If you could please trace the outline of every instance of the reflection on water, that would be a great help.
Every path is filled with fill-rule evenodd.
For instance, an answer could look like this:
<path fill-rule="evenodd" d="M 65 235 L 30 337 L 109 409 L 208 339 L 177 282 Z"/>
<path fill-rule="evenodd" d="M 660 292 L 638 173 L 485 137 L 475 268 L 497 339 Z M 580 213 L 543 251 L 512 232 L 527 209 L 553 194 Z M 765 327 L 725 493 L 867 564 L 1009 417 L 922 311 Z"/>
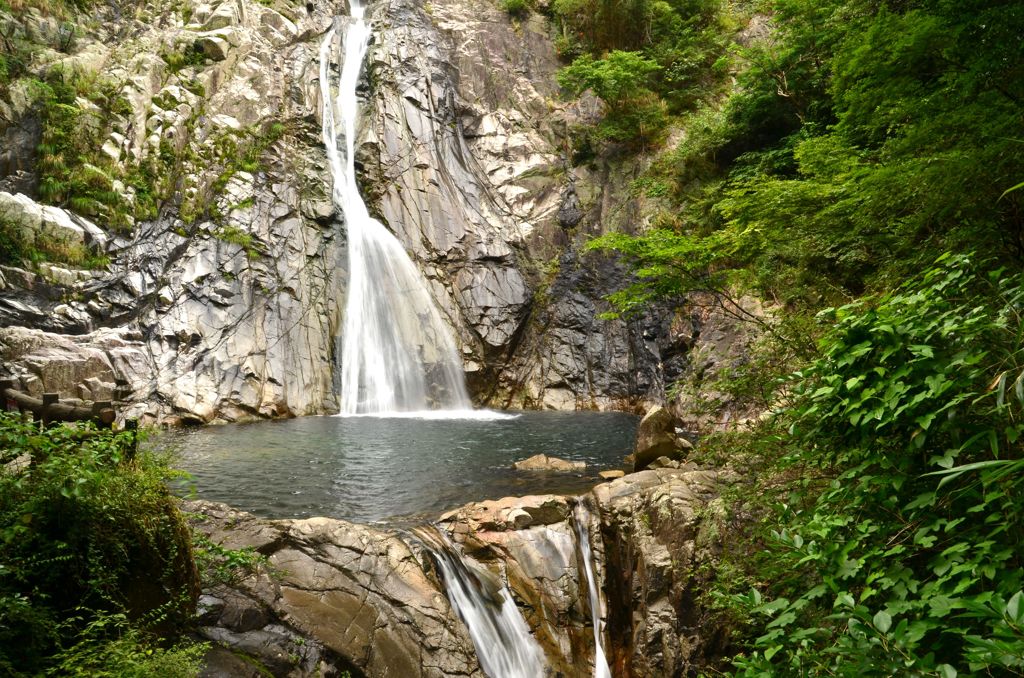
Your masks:
<path fill-rule="evenodd" d="M 359 417 L 315 417 L 169 432 L 158 439 L 158 444 L 175 447 L 181 455 L 177 465 L 192 474 L 192 485 L 200 498 L 225 502 L 237 508 L 271 518 L 326 516 L 366 523 L 394 516 L 433 515 L 468 502 L 513 495 L 585 492 L 598 480 L 598 470 L 620 467 L 633 442 L 638 419 L 628 414 L 580 412 L 525 412 L 514 418 L 440 419 Z M 586 462 L 587 470 L 577 475 L 512 471 L 514 461 L 540 453 Z"/>

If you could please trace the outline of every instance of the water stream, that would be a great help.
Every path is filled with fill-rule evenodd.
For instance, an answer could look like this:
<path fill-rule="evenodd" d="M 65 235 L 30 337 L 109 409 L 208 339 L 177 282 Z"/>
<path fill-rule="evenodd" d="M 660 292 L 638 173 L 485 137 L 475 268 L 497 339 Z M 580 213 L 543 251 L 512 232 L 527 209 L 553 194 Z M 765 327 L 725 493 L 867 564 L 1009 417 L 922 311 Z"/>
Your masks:
<path fill-rule="evenodd" d="M 506 585 L 496 576 L 458 550 L 445 533 L 430 526 L 415 529 L 414 533 L 431 555 L 438 566 L 448 599 L 453 609 L 466 626 L 473 641 L 483 671 L 490 678 L 541 678 L 544 674 L 544 655 L 512 597 Z"/>
<path fill-rule="evenodd" d="M 580 500 L 573 508 L 573 521 L 578 543 L 584 566 L 584 573 L 588 587 L 590 607 L 595 640 L 594 678 L 611 678 L 611 673 L 603 647 L 603 634 L 604 626 L 601 616 L 601 601 L 597 584 L 596 571 L 589 538 L 590 512 Z"/>
<path fill-rule="evenodd" d="M 358 189 L 355 172 L 355 146 L 359 108 L 356 89 L 371 33 L 359 0 L 351 0 L 351 17 L 338 17 L 320 46 L 320 83 L 323 112 L 323 138 L 333 177 L 333 201 L 343 212 L 347 228 L 349 277 L 342 333 L 340 414 L 385 414 L 433 409 L 469 410 L 471 406 L 465 385 L 462 366 L 448 325 L 443 320 L 425 280 L 400 243 L 381 222 L 371 217 Z M 335 95 L 332 91 L 331 72 L 332 55 L 342 56 L 342 68 Z"/>
<path fill-rule="evenodd" d="M 295 506 L 276 497 L 283 513 L 310 512 L 359 519 L 402 515 L 474 498 L 457 482 L 469 480 L 473 492 L 494 493 L 507 481 L 523 477 L 509 473 L 510 461 L 541 451 L 536 443 L 525 446 L 505 442 L 523 437 L 525 422 L 510 429 L 493 414 L 474 417 L 483 421 L 458 423 L 437 422 L 438 416 L 474 418 L 455 341 L 428 288 L 428 284 L 399 241 L 369 212 L 358 190 L 355 169 L 358 106 L 357 85 L 371 35 L 360 0 L 350 0 L 350 17 L 337 17 L 319 49 L 324 144 L 333 177 L 332 200 L 343 213 L 347 229 L 348 283 L 341 339 L 340 413 L 348 417 L 335 421 L 356 423 L 340 428 L 327 424 L 287 424 L 275 430 L 285 435 L 278 449 L 264 424 L 257 447 L 273 447 L 272 454 L 255 453 L 237 437 L 245 428 L 236 428 L 227 447 L 203 459 L 200 446 L 189 444 L 185 467 L 195 474 L 197 487 L 207 489 L 221 473 L 207 473 L 203 463 L 230 464 L 231 490 L 285 485 L 291 496 L 312 492 Z M 507 586 L 486 568 L 460 552 L 445 533 L 427 525 L 412 532 L 436 564 L 452 608 L 468 629 L 484 672 L 492 678 L 540 678 L 545 672 L 544 654 L 515 603 Z M 602 646 L 601 605 L 589 539 L 589 515 L 582 504 L 575 505 L 573 519 L 587 582 L 595 636 L 594 678 L 611 677 Z M 590 429 L 562 442 L 561 456 L 573 456 L 571 447 L 594 432 Z M 288 473 L 300 459 L 309 466 L 299 470 L 302 487 L 287 483 Z M 619 456 L 629 442 L 600 446 Z M 265 478 L 264 482 L 236 482 L 249 472 Z M 612 459 L 589 458 L 592 473 Z M 444 494 L 445 485 L 455 482 L 457 502 Z M 315 442 L 318 431 L 333 442 L 326 449 Z M 433 436 L 438 439 L 417 455 L 417 444 Z M 341 62 L 340 76 L 332 87 L 333 62 Z M 485 490 L 472 481 L 485 479 L 493 484 Z M 268 497 L 252 498 L 254 503 L 267 508 Z M 612 427 L 633 429 L 634 419 Z M 543 483 L 531 478 L 531 490 L 538 491 Z M 302 446 L 298 433 L 313 437 Z M 356 415 L 376 415 L 378 423 Z"/>

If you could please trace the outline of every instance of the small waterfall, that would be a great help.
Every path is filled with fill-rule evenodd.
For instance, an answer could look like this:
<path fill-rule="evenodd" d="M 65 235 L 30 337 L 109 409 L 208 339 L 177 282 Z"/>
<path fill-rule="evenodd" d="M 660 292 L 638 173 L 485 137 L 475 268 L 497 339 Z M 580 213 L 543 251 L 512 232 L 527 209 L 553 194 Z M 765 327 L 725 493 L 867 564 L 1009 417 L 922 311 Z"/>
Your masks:
<path fill-rule="evenodd" d="M 589 535 L 590 513 L 582 501 L 576 503 L 573 509 L 573 522 L 584 567 L 584 574 L 587 582 L 589 594 L 589 604 L 591 612 L 595 641 L 594 678 L 611 678 L 611 672 L 603 648 L 603 629 L 604 625 L 601 619 L 601 603 Z"/>
<path fill-rule="evenodd" d="M 416 528 L 415 534 L 437 563 L 451 605 L 468 629 L 484 673 L 491 678 L 541 678 L 544 674 L 544 660 L 541 648 L 532 636 L 525 620 L 515 604 L 507 587 L 493 574 L 461 553 L 444 532 L 433 528 Z"/>
<path fill-rule="evenodd" d="M 341 413 L 349 415 L 413 412 L 431 409 L 465 410 L 471 407 L 465 385 L 462 367 L 450 330 L 442 319 L 425 280 L 397 239 L 377 220 L 371 217 L 359 192 L 355 174 L 355 147 L 358 106 L 356 87 L 371 33 L 359 0 L 352 0 L 347 30 L 339 33 L 340 16 L 320 46 L 320 83 L 323 112 L 323 137 L 333 176 L 333 201 L 344 213 L 348 234 L 349 282 L 344 316 L 341 359 Z M 332 97 L 329 73 L 332 53 L 343 54 L 343 64 L 336 97 Z M 339 149 L 339 137 L 344 138 L 344 149 Z"/>

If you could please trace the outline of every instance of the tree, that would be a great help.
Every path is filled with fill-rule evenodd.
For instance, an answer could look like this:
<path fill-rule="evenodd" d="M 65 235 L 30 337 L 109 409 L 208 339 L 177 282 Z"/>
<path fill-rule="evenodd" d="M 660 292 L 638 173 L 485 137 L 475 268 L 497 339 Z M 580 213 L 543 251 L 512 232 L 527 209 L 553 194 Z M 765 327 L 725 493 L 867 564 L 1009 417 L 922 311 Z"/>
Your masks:
<path fill-rule="evenodd" d="M 577 95 L 590 88 L 607 106 L 606 117 L 599 128 L 599 135 L 605 139 L 621 142 L 637 141 L 648 142 L 656 138 L 666 124 L 664 105 L 659 98 L 649 87 L 651 75 L 661 69 L 657 63 L 638 52 L 615 50 L 602 59 L 595 59 L 588 55 L 583 55 L 558 74 L 559 84 Z"/>

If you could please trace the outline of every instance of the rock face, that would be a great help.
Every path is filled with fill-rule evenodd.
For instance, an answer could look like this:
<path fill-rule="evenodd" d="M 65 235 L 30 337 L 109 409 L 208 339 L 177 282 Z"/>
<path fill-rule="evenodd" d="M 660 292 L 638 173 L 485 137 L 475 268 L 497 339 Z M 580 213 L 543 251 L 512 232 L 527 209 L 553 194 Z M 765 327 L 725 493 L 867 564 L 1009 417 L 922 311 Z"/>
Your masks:
<path fill-rule="evenodd" d="M 514 28 L 501 8 L 482 0 L 447 0 L 431 3 L 428 13 L 417 0 L 390 0 L 372 6 L 378 36 L 366 66 L 373 93 L 360 155 L 370 201 L 427 273 L 438 301 L 458 333 L 471 387 L 479 401 L 501 406 L 603 409 L 626 408 L 663 398 L 665 364 L 672 341 L 669 324 L 647 317 L 633 322 L 599 320 L 597 315 L 609 307 L 601 298 L 619 287 L 626 273 L 612 261 L 579 252 L 590 235 L 634 225 L 616 215 L 630 214 L 633 208 L 620 209 L 628 181 L 610 180 L 609 169 L 572 168 L 565 154 L 570 126 L 588 114 L 580 107 L 554 103 L 558 91 L 554 76 L 560 66 L 542 19 L 536 15 Z"/>
<path fill-rule="evenodd" d="M 318 36 L 332 21 L 333 8 L 324 2 L 288 16 L 249 0 L 225 0 L 211 4 L 187 4 L 186 11 L 155 5 L 140 6 L 138 19 L 105 16 L 96 33 L 80 37 L 74 66 L 121 82 L 124 110 L 117 112 L 102 152 L 120 168 L 142 166 L 156 158 L 173 164 L 162 169 L 177 183 L 157 219 L 136 224 L 131 237 L 112 237 L 83 218 L 19 195 L 0 192 L 0 219 L 43 237 L 61 237 L 96 248 L 112 260 L 107 268 L 82 275 L 56 267 L 4 272 L 7 288 L 0 309 L 0 339 L 6 370 L 18 376 L 25 391 L 59 391 L 63 397 L 90 396 L 112 383 L 126 383 L 123 393 L 136 405 L 122 414 L 146 419 L 201 422 L 318 413 L 334 406 L 332 386 L 341 240 L 329 198 L 328 177 L 319 140 L 316 65 Z M 208 56 L 206 62 L 172 67 L 169 55 L 188 52 L 193 47 Z M 242 166 L 237 155 L 261 143 L 257 167 Z M 133 47 L 128 54 L 104 46 L 130 33 Z M 273 144 L 260 139 L 274 132 Z M 42 331 L 27 334 L 19 325 Z"/>
<path fill-rule="evenodd" d="M 265 522 L 208 502 L 190 502 L 185 509 L 197 515 L 194 526 L 227 549 L 252 548 L 267 558 L 266 567 L 231 586 L 215 585 L 205 591 L 201 599 L 200 636 L 253 655 L 275 675 L 339 675 L 343 670 L 369 676 L 481 676 L 471 639 L 452 611 L 429 569 L 397 535 L 337 520 L 321 519 Z"/>
<path fill-rule="evenodd" d="M 713 565 L 718 553 L 718 537 L 725 528 L 724 512 L 717 496 L 725 476 L 687 466 L 677 469 L 645 470 L 597 487 L 593 493 L 601 512 L 606 592 L 608 603 L 607 629 L 609 637 L 616 640 L 608 654 L 613 676 L 672 676 L 695 675 L 719 656 L 723 641 L 714 625 L 704 623 L 706 615 L 700 596 L 704 589 L 700 566 Z"/>
<path fill-rule="evenodd" d="M 601 616 L 607 621 L 606 650 L 616 676 L 685 675 L 700 668 L 716 650 L 714 630 L 701 628 L 699 565 L 712 562 L 722 521 L 715 498 L 724 479 L 711 472 L 688 467 L 645 471 L 598 486 L 591 495 L 578 500 L 552 495 L 506 499 L 467 505 L 441 517 L 439 524 L 463 550 L 506 583 L 545 654 L 550 675 L 593 676 L 594 640 L 583 566 L 575 532 L 573 503 L 580 500 L 589 508 L 587 523 L 602 591 Z M 413 535 L 327 519 L 264 521 L 209 502 L 188 502 L 196 528 L 226 548 L 252 548 L 267 558 L 265 566 L 233 583 L 209 585 L 200 600 L 202 636 L 255 657 L 277 676 L 337 675 L 344 670 L 364 676 L 482 676 L 468 631 L 449 603 L 427 546 Z M 213 654 L 211 662 L 229 661 L 221 652 Z"/>
<path fill-rule="evenodd" d="M 91 388 L 81 382 L 47 381 L 49 373 L 74 373 L 73 347 L 103 344 L 112 329 L 126 336 L 125 359 L 96 378 L 127 383 L 128 416 L 172 423 L 226 421 L 337 411 L 334 382 L 345 285 L 344 226 L 332 205 L 319 121 L 318 44 L 340 7 L 322 0 L 301 5 L 243 0 L 186 1 L 172 6 L 152 0 L 130 17 L 107 8 L 67 52 L 43 51 L 39 69 L 66 68 L 102 73 L 121 86 L 109 133 L 95 153 L 125 177 L 112 187 L 128 206 L 140 203 L 144 191 L 124 183 L 143 169 L 156 177 L 152 191 L 162 195 L 159 213 L 119 227 L 37 202 L 33 158 L 41 124 L 22 87 L 1 98 L 0 217 L 31 234 L 52 233 L 88 247 L 111 263 L 91 271 L 13 263 L 0 269 L 0 327 L 41 329 L 36 352 L 17 353 L 18 338 L 0 330 L 6 357 L 3 371 L 21 378 L 23 387 L 73 395 Z M 649 200 L 630 187 L 648 160 L 641 158 L 572 165 L 569 128 L 599 114 L 599 101 L 559 103 L 555 74 L 560 65 L 543 18 L 536 14 L 514 25 L 499 5 L 487 0 L 383 0 L 370 5 L 375 35 L 360 88 L 364 114 L 357 161 L 367 202 L 413 255 L 458 342 L 474 400 L 491 406 L 568 409 L 638 409 L 665 399 L 666 386 L 686 371 L 702 318 L 667 307 L 630 320 L 603 320 L 604 296 L 621 287 L 628 273 L 615 260 L 583 250 L 589 237 L 613 230 L 642 230 Z M 2 17 L 17 32 L 56 39 L 58 24 L 34 11 Z M 71 362 L 41 373 L 40 354 Z M 131 39 L 130 51 L 109 47 Z"/>

